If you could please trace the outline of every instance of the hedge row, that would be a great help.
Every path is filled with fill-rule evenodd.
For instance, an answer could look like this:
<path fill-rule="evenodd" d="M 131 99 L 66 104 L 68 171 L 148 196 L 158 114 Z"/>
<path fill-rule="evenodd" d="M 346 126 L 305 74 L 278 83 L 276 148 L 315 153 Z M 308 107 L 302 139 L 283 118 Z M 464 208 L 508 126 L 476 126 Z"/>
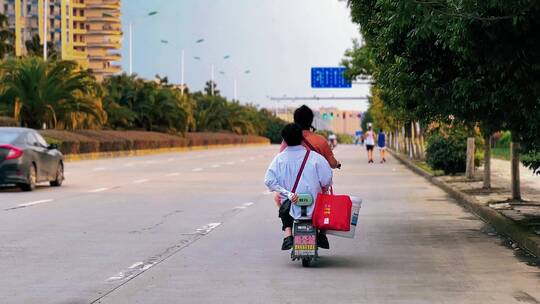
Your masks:
<path fill-rule="evenodd" d="M 228 133 L 187 133 L 184 137 L 171 135 L 163 133 L 138 131 L 98 131 L 90 130 L 72 131 L 50 130 L 43 130 L 39 132 L 51 143 L 56 143 L 64 154 L 77 154 L 99 152 L 108 152 L 153 149 L 215 145 L 232 144 L 261 144 L 270 142 L 267 138 L 257 136 L 243 135 L 239 135 Z"/>
<path fill-rule="evenodd" d="M 0 127 L 18 127 L 19 125 L 18 121 L 10 117 L 2 116 L 0 116 Z"/>

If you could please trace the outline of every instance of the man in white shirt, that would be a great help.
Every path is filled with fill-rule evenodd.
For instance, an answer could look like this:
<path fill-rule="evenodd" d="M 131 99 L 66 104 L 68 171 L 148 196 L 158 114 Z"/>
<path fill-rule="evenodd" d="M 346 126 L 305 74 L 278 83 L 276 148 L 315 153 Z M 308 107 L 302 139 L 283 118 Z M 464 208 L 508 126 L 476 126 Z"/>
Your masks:
<path fill-rule="evenodd" d="M 307 151 L 302 145 L 303 136 L 301 127 L 296 124 L 288 124 L 282 131 L 282 136 L 288 147 L 276 156 L 270 165 L 266 173 L 265 180 L 265 184 L 270 191 L 279 192 L 281 200 L 280 217 L 283 224 L 283 229 L 285 236 L 282 246 L 282 250 L 287 250 L 291 249 L 293 244 L 292 229 L 294 219 L 298 219 L 301 215 L 301 208 L 295 204 L 298 200 L 298 194 L 310 194 L 315 202 L 318 193 L 326 191 L 332 184 L 332 178 L 333 172 L 327 160 L 319 154 L 313 151 L 309 153 L 302 173 L 300 176 L 295 193 L 292 192 Z M 318 241 L 319 247 L 329 249 L 328 240 L 324 234 L 319 234 Z M 307 209 L 307 215 L 311 217 L 314 206 L 314 204 Z M 287 200 L 291 201 L 290 210 L 284 210 L 283 206 L 288 206 Z"/>

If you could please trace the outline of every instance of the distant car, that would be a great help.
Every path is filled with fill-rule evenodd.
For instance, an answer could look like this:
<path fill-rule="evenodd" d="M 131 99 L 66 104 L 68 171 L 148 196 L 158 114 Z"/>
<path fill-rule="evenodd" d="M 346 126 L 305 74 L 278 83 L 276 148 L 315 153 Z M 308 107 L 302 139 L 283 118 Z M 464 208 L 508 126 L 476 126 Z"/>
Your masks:
<path fill-rule="evenodd" d="M 5 127 L 0 127 L 0 186 L 18 186 L 24 191 L 30 191 L 34 190 L 37 184 L 43 182 L 49 182 L 51 186 L 57 187 L 61 186 L 64 180 L 64 158 L 61 152 L 58 150 L 56 145 L 49 145 L 41 135 L 33 129 Z"/>

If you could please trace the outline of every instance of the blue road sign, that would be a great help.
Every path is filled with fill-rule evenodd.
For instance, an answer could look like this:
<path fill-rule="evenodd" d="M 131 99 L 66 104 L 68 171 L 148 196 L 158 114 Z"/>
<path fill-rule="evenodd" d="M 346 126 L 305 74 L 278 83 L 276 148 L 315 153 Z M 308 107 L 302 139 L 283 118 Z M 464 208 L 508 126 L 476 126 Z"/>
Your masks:
<path fill-rule="evenodd" d="M 315 67 L 311 69 L 311 88 L 351 88 L 353 83 L 349 80 L 344 77 L 345 68 L 341 67 Z"/>

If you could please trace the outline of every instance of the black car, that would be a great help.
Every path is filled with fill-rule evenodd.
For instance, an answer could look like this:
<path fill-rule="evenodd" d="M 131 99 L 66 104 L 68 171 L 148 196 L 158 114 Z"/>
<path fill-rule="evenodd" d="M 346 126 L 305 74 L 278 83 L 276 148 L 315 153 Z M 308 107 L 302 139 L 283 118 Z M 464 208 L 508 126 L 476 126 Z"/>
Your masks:
<path fill-rule="evenodd" d="M 43 182 L 49 182 L 51 186 L 60 187 L 64 180 L 64 159 L 62 153 L 58 150 L 56 145 L 48 145 L 44 138 L 37 132 L 32 129 L 4 127 L 0 127 L 0 186 L 18 186 L 24 191 L 30 191 L 34 190 L 37 184 Z"/>

